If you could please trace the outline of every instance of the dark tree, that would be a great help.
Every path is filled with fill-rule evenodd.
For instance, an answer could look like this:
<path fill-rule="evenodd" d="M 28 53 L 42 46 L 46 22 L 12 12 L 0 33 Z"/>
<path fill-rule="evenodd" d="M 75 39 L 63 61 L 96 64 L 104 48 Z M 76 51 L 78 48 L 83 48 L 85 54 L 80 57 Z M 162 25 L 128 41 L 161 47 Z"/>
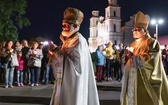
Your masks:
<path fill-rule="evenodd" d="M 25 8 L 26 10 L 27 4 L 26 0 L 0 0 L 0 42 L 9 40 L 16 41 L 18 40 L 18 29 L 22 29 L 25 26 L 31 25 L 30 24 L 29 18 L 28 20 L 24 15 L 26 14 Z"/>

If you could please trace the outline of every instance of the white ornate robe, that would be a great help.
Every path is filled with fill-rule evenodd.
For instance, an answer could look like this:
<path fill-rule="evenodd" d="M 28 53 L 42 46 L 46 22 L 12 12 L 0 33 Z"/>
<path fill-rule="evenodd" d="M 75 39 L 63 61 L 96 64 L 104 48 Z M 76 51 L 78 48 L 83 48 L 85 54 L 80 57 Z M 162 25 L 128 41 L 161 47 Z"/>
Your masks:
<path fill-rule="evenodd" d="M 60 37 L 63 43 L 62 48 L 62 50 L 66 52 L 64 55 L 63 66 L 63 72 L 61 88 L 60 95 L 60 104 L 58 105 L 99 105 L 99 101 L 96 83 L 95 80 L 94 72 L 92 64 L 90 52 L 86 40 L 80 33 L 76 33 L 76 34 L 71 37 L 71 38 L 64 40 L 63 36 Z M 56 105 L 52 103 L 51 101 L 51 105 Z"/>

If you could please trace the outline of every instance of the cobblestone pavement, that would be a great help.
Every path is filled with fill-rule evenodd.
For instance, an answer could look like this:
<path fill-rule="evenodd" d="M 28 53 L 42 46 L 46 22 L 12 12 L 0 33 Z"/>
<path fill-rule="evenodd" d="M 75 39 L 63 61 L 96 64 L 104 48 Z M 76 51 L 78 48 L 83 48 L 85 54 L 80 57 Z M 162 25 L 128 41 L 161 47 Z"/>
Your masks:
<path fill-rule="evenodd" d="M 0 86 L 0 105 L 49 105 L 49 104 L 53 89 L 53 84 L 49 84 L 45 85 L 40 84 L 39 86 L 35 86 L 33 87 L 29 86 L 19 87 L 15 86 L 12 88 L 4 88 L 2 84 Z M 100 102 L 101 105 L 119 105 L 119 100 L 121 88 L 121 83 L 117 81 L 108 82 L 104 81 L 105 82 L 101 82 L 97 83 L 98 91 Z"/>

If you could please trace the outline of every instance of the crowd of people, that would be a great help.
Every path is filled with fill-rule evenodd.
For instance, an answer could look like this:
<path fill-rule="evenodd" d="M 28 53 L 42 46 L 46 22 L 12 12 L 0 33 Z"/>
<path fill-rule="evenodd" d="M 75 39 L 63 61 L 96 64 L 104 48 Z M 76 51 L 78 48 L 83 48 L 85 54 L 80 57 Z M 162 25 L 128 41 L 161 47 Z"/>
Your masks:
<path fill-rule="evenodd" d="M 54 78 L 51 66 L 48 62 L 49 62 L 49 59 L 48 50 L 54 50 L 54 48 L 58 47 L 51 41 L 49 41 L 48 45 L 45 45 L 41 43 L 38 43 L 35 41 L 30 44 L 29 45 L 27 40 L 22 40 L 20 43 L 19 41 L 15 42 L 11 41 L 2 42 L 0 45 L 0 82 L 2 85 L 3 83 L 5 88 L 13 88 L 14 84 L 16 86 L 25 86 L 23 85 L 38 86 L 39 84 L 39 82 L 43 84 L 48 84 L 49 82 L 54 83 Z"/>
<path fill-rule="evenodd" d="M 96 66 L 96 78 L 97 82 L 102 82 L 102 80 L 109 81 L 113 81 L 115 79 L 119 81 L 120 82 L 122 78 L 122 73 L 125 60 L 126 59 L 124 55 L 124 49 L 125 51 L 123 44 L 121 43 L 118 45 L 114 44 L 110 42 L 108 42 L 106 46 L 102 45 L 98 46 L 98 48 L 96 50 L 94 56 L 95 54 L 95 60 L 94 62 Z"/>
<path fill-rule="evenodd" d="M 116 80 L 120 82 L 122 78 L 123 72 L 123 68 L 126 63 L 127 59 L 128 61 L 128 56 L 126 55 L 128 50 L 127 49 L 126 50 L 127 46 L 123 46 L 123 44 L 121 43 L 117 45 L 113 44 L 110 42 L 105 46 L 103 45 L 99 45 L 94 53 L 92 54 L 93 58 L 93 64 L 95 64 L 95 73 L 97 82 L 107 81 L 111 81 Z M 168 75 L 168 44 L 167 46 L 166 44 L 164 49 L 161 49 L 162 55 L 162 61 L 164 68 L 166 74 Z"/>

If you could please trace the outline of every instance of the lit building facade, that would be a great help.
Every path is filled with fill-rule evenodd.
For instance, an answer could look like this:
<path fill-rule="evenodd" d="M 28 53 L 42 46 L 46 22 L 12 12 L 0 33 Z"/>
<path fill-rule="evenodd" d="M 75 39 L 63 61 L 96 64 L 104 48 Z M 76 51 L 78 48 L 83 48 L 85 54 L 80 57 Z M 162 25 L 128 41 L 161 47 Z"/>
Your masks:
<path fill-rule="evenodd" d="M 126 46 L 130 45 L 134 40 L 133 38 L 133 34 L 132 30 L 134 27 L 134 21 L 135 15 L 131 16 L 130 15 L 130 19 L 127 23 L 126 21 L 125 24 L 123 34 L 124 38 L 123 39 L 123 44 Z"/>
<path fill-rule="evenodd" d="M 123 35 L 121 31 L 121 7 L 117 4 L 117 0 L 108 0 L 108 5 L 105 9 L 105 17 L 101 16 L 99 16 L 99 11 L 97 10 L 93 10 L 92 13 L 92 17 L 90 19 L 90 36 L 88 40 L 89 44 L 89 47 L 91 52 L 95 52 L 95 51 L 99 45 L 103 45 L 108 43 L 109 42 L 113 42 L 111 43 L 116 44 L 123 43 Z"/>

